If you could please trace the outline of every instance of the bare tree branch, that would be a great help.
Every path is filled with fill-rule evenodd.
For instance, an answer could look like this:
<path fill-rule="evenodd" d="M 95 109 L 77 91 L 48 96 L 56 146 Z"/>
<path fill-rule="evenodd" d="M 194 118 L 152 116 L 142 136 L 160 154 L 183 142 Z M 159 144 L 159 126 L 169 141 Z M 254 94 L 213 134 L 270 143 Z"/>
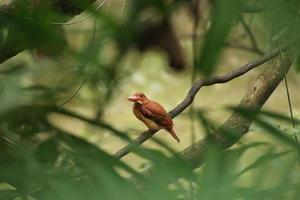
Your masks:
<path fill-rule="evenodd" d="M 195 83 L 189 91 L 187 95 L 183 101 L 172 110 L 169 113 L 172 118 L 176 117 L 178 115 L 186 109 L 193 101 L 196 95 L 200 89 L 204 86 L 209 86 L 211 85 L 225 83 L 233 79 L 243 75 L 249 71 L 265 63 L 280 54 L 280 50 L 275 48 L 274 50 L 255 60 L 247 64 L 243 65 L 239 68 L 224 75 L 220 76 L 216 76 L 212 78 L 204 80 L 201 80 Z M 120 159 L 129 153 L 132 145 L 140 145 L 153 136 L 157 131 L 153 131 L 147 130 L 138 137 L 130 144 L 124 147 L 114 154 L 115 156 Z M 295 42 L 293 42 L 282 46 L 281 51 L 285 51 L 291 47 Z"/>
<path fill-rule="evenodd" d="M 258 49 L 254 49 L 253 47 L 249 47 L 245 45 L 232 43 L 227 42 L 229 43 L 225 43 L 225 46 L 228 48 L 238 49 L 243 50 L 254 53 L 260 55 L 264 55 L 264 52 Z"/>
<path fill-rule="evenodd" d="M 284 77 L 286 71 L 282 67 L 278 59 L 277 62 L 274 66 L 269 68 L 260 74 L 255 81 L 248 90 L 243 98 L 239 104 L 239 106 L 251 108 L 260 110 L 261 108 L 274 91 L 278 85 Z M 219 129 L 215 131 L 212 135 L 215 137 L 211 138 L 223 148 L 224 150 L 230 147 L 238 141 L 243 135 L 247 133 L 252 122 L 253 121 L 243 118 L 238 112 L 234 112 Z M 193 145 L 192 145 L 180 152 L 181 158 L 191 164 L 192 167 L 195 168 L 199 167 L 203 162 L 203 158 L 208 148 L 209 139 L 206 137 Z M 150 176 L 155 168 L 155 166 L 144 171 L 143 174 L 147 176 Z M 291 64 L 290 60 L 285 60 L 284 67 L 288 70 Z M 224 134 L 223 130 L 229 130 L 233 135 Z M 172 181 L 180 177 L 173 177 L 174 179 L 168 181 Z"/>
<path fill-rule="evenodd" d="M 258 52 L 263 52 L 263 51 L 259 49 L 258 45 L 252 31 L 251 30 L 249 26 L 246 22 L 242 15 L 241 14 L 240 19 L 241 23 L 245 31 L 249 37 L 250 40 L 255 51 L 256 50 Z"/>

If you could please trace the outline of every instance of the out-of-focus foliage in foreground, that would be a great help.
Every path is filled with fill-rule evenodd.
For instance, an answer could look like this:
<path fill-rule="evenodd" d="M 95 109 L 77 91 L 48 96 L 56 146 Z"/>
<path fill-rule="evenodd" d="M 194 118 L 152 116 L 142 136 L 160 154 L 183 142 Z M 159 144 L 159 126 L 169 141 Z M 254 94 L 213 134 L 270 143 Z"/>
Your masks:
<path fill-rule="evenodd" d="M 158 144 L 172 156 L 167 156 L 159 150 L 155 150 L 141 146 L 132 148 L 133 153 L 147 160 L 155 167 L 151 176 L 145 176 L 95 145 L 64 130 L 51 123 L 49 116 L 54 113 L 73 118 L 92 124 L 128 142 L 126 131 L 117 130 L 102 119 L 106 106 L 118 91 L 120 85 L 137 66 L 127 67 L 124 60 L 132 53 L 143 52 L 151 47 L 160 48 L 171 68 L 178 71 L 187 66 L 187 62 L 172 26 L 171 19 L 181 8 L 190 12 L 192 1 L 130 0 L 125 12 L 121 6 L 117 9 L 97 9 L 98 4 L 90 7 L 80 1 L 32 1 L 16 0 L 11 3 L 12 7 L 2 7 L 0 14 L 0 40 L 1 62 L 5 61 L 6 56 L 25 49 L 35 60 L 10 60 L 0 68 L 0 182 L 0 199 L 9 200 L 29 199 L 44 200 L 121 199 L 125 200 L 144 199 L 220 199 L 224 200 L 239 199 L 299 199 L 300 194 L 299 157 L 299 145 L 295 139 L 299 135 L 300 129 L 282 130 L 280 126 L 275 126 L 270 122 L 272 118 L 286 120 L 285 116 L 271 112 L 255 115 L 252 110 L 236 109 L 247 118 L 252 118 L 262 128 L 263 132 L 279 139 L 278 143 L 258 143 L 240 144 L 224 152 L 217 144 L 211 143 L 204 160 L 204 166 L 198 170 L 194 170 L 192 166 L 181 159 L 174 150 L 163 143 Z M 262 1 L 234 0 L 202 1 L 209 14 L 203 20 L 208 20 L 205 32 L 196 55 L 195 72 L 213 77 L 223 47 L 237 28 L 241 15 L 255 22 L 266 28 L 262 31 L 268 39 L 261 39 L 262 48 L 266 51 L 275 45 L 278 38 L 283 43 L 292 38 L 297 39 L 300 27 L 299 0 L 266 0 Z M 86 32 L 87 42 L 79 47 L 72 46 L 72 41 L 66 35 L 61 25 L 53 22 L 64 22 L 80 12 L 81 8 L 85 9 L 91 24 L 95 21 L 93 28 Z M 82 82 L 90 97 L 81 101 L 84 105 L 92 107 L 95 111 L 95 119 L 86 119 L 61 106 Z M 210 135 L 214 122 L 206 119 L 205 113 L 198 112 L 195 119 L 206 128 L 206 134 Z M 249 166 L 244 166 L 241 158 L 250 149 L 259 149 L 257 156 Z M 251 172 L 252 178 L 246 177 Z M 73 7 L 66 6 L 72 2 Z M 248 181 L 244 184 L 245 176 Z M 295 51 L 296 57 L 300 53 Z"/>

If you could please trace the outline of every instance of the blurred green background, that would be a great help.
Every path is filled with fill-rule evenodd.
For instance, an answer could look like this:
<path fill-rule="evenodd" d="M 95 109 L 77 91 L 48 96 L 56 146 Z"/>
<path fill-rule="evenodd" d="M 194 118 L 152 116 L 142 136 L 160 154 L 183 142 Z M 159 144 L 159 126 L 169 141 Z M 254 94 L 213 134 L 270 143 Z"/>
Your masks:
<path fill-rule="evenodd" d="M 193 82 L 232 71 L 245 64 L 276 48 L 276 37 L 283 44 L 298 37 L 300 4 L 297 0 L 249 1 L 236 2 L 232 0 L 222 2 L 205 0 L 197 1 L 158 1 L 110 0 L 95 2 L 91 5 L 91 1 L 1 1 L 1 51 L 3 56 L 12 49 L 21 52 L 1 64 L 0 79 L 1 156 L 0 199 L 192 199 L 299 199 L 300 178 L 298 150 L 291 144 L 285 144 L 272 136 L 279 132 L 293 141 L 299 136 L 299 125 L 293 128 L 289 119 L 289 107 L 284 82 L 278 86 L 262 109 L 282 117 L 263 116 L 264 121 L 274 128 L 261 127 L 253 123 L 248 133 L 225 153 L 214 143 L 210 144 L 204 160 L 205 164 L 195 170 L 176 154 L 208 135 L 206 127 L 211 124 L 218 128 L 232 113 L 228 106 L 236 106 L 261 72 L 274 66 L 275 61 L 271 61 L 230 82 L 201 88 L 193 104 L 193 111 L 188 108 L 174 119 L 175 131 L 181 140 L 178 145 L 164 129 L 153 136 L 162 143 L 149 140 L 119 161 L 112 155 L 128 143 L 119 133 L 97 123 L 104 123 L 132 139 L 148 129 L 132 114 L 132 103 L 127 101 L 126 97 L 138 91 L 144 92 L 148 97 L 160 103 L 169 111 L 179 104 L 185 97 Z M 294 117 L 300 119 L 300 109 L 298 48 L 283 55 L 295 60 L 287 76 Z M 151 166 L 156 166 L 151 176 L 141 176 L 142 172 Z M 91 120 L 94 124 L 65 113 L 65 110 Z M 208 120 L 208 124 L 202 124 L 197 111 L 204 111 L 203 116 Z M 72 24 L 55 24 L 68 21 Z M 255 41 L 249 33 L 248 27 Z"/>

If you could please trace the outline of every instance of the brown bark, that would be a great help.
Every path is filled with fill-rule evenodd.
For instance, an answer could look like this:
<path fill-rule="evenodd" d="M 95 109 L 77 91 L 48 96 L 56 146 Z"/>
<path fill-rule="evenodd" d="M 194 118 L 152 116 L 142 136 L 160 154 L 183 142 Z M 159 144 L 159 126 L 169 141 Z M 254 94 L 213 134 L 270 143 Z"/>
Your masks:
<path fill-rule="evenodd" d="M 274 67 L 270 67 L 260 74 L 255 81 L 250 87 L 243 98 L 239 104 L 239 106 L 256 109 L 260 110 L 264 104 L 268 99 L 282 80 L 284 77 L 284 70 L 279 61 L 274 64 Z M 225 150 L 235 144 L 241 137 L 247 133 L 252 122 L 251 120 L 244 119 L 239 113 L 234 112 L 219 129 L 215 131 L 213 139 L 216 142 Z M 180 152 L 181 157 L 186 161 L 191 164 L 193 168 L 199 167 L 203 162 L 203 157 L 206 152 L 208 148 L 208 137 L 206 137 Z M 154 169 L 154 167 L 144 170 L 144 174 L 148 176 L 150 175 Z M 288 71 L 291 64 L 290 60 L 285 60 L 285 66 Z M 235 135 L 228 135 L 221 131 L 225 129 L 231 131 Z"/>
<path fill-rule="evenodd" d="M 249 71 L 269 61 L 280 54 L 280 49 L 275 49 L 269 52 L 255 60 L 252 61 L 222 76 L 216 76 L 209 79 L 197 81 L 188 92 L 188 93 L 184 100 L 172 110 L 169 113 L 172 118 L 176 117 L 178 115 L 182 112 L 189 106 L 190 106 L 194 99 L 196 95 L 203 86 L 207 86 L 224 83 L 228 82 L 235 78 L 239 77 L 243 75 Z M 151 131 L 149 130 L 144 132 L 138 137 L 130 144 L 124 147 L 114 154 L 119 159 L 127 155 L 130 151 L 132 145 L 140 145 L 152 137 L 157 131 Z M 285 45 L 281 49 L 282 51 L 286 51 L 293 45 L 297 42 L 294 41 Z"/>

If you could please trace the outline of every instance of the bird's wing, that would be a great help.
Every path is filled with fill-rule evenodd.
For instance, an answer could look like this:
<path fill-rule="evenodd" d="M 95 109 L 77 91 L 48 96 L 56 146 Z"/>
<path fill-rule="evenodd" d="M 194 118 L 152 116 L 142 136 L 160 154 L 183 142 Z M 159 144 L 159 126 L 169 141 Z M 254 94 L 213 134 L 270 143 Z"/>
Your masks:
<path fill-rule="evenodd" d="M 173 124 L 171 117 L 169 115 L 165 109 L 159 104 L 156 102 L 152 101 L 144 105 L 142 105 L 140 109 L 141 112 L 145 117 L 150 119 L 154 121 L 158 124 L 164 126 L 172 126 Z"/>

